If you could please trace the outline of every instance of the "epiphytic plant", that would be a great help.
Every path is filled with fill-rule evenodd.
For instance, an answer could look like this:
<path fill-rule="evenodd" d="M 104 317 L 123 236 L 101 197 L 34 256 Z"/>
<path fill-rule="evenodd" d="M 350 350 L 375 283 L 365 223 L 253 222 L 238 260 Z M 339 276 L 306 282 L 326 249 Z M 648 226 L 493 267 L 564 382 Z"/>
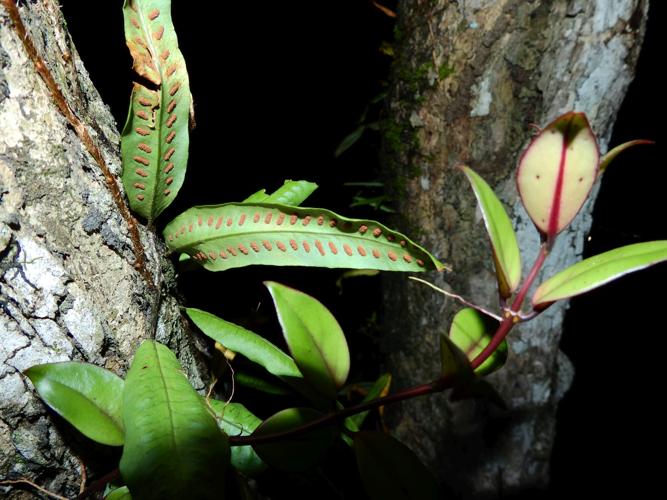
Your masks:
<path fill-rule="evenodd" d="M 462 167 L 476 194 L 490 238 L 500 298 L 497 314 L 470 304 L 456 314 L 448 334 L 443 332 L 440 348 L 441 374 L 433 381 L 388 395 L 390 377 L 384 374 L 369 389 L 363 402 L 345 407 L 339 396 L 346 386 L 351 360 L 343 330 L 325 306 L 306 294 L 274 282 L 267 283 L 290 355 L 254 332 L 195 308 L 185 309 L 189 318 L 231 360 L 239 354 L 261 367 L 276 381 L 255 385 L 270 392 L 300 394 L 303 406 L 285 408 L 262 420 L 238 403 L 218 401 L 198 394 L 189 383 L 173 353 L 165 346 L 148 339 L 138 348 L 125 380 L 100 367 L 74 362 L 37 365 L 26 371 L 43 401 L 86 436 L 104 445 L 124 447 L 119 468 L 106 478 L 110 485 L 105 498 L 223 498 L 231 486 L 224 484 L 230 467 L 244 491 L 247 478 L 261 474 L 268 467 L 293 471 L 305 470 L 322 458 L 331 444 L 340 439 L 352 448 L 366 491 L 373 498 L 438 498 L 437 487 L 425 468 L 406 447 L 385 433 L 363 428 L 369 411 L 397 401 L 450 389 L 454 398 L 484 395 L 499 399 L 482 377 L 503 366 L 509 352 L 505 338 L 514 325 L 535 317 L 555 301 L 575 296 L 631 272 L 667 259 L 667 240 L 636 244 L 587 259 L 547 279 L 533 292 L 530 312 L 521 309 L 558 234 L 573 220 L 601 173 L 615 155 L 633 143 L 618 147 L 600 160 L 595 137 L 583 113 L 567 113 L 549 124 L 530 144 L 520 159 L 516 181 L 522 200 L 543 239 L 538 256 L 526 278 L 522 280 L 520 250 L 510 221 L 501 203 L 486 182 L 468 167 Z M 262 190 L 242 202 L 191 208 L 166 225 L 164 235 L 170 250 L 213 271 L 256 264 L 313 266 L 404 271 L 442 270 L 444 265 L 406 237 L 374 221 L 347 219 L 324 209 L 297 208 L 317 186 L 304 181 L 289 182 L 271 195 Z M 187 157 L 187 124 L 191 101 L 184 66 L 169 17 L 170 0 L 126 0 L 124 8 L 128 41 L 137 71 L 147 82 L 135 84 L 130 112 L 123 136 L 123 180 L 133 209 L 151 223 L 173 199 L 183 179 Z"/>
<path fill-rule="evenodd" d="M 131 209 L 151 222 L 172 202 L 183 183 L 187 164 L 189 140 L 189 125 L 192 107 L 192 98 L 184 59 L 178 47 L 177 38 L 171 18 L 170 2 L 161 0 L 149 1 L 139 1 L 125 0 L 123 7 L 125 26 L 126 42 L 133 59 L 133 69 L 139 77 L 133 86 L 128 116 L 122 133 L 121 150 L 123 158 L 123 169 L 122 178 Z"/>

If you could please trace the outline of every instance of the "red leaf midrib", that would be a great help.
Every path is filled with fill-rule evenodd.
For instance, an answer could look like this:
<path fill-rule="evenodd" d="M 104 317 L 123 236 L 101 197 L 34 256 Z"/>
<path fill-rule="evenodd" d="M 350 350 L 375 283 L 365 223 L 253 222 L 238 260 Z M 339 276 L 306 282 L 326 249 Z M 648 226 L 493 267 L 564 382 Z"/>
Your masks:
<path fill-rule="evenodd" d="M 558 233 L 558 224 L 562 201 L 562 192 L 564 183 L 565 171 L 565 166 L 567 158 L 567 150 L 569 143 L 571 120 L 566 126 L 563 135 L 559 168 L 549 219 L 547 231 L 547 237 L 552 238 Z"/>

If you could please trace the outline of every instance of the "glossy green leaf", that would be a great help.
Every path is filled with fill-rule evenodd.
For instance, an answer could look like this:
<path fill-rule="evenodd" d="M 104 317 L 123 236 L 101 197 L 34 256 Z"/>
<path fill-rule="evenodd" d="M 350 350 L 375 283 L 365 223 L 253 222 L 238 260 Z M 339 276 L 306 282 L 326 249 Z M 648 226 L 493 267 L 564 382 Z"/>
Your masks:
<path fill-rule="evenodd" d="M 132 497 L 127 486 L 124 486 L 117 488 L 112 491 L 103 498 L 106 500 L 132 500 Z"/>
<path fill-rule="evenodd" d="M 338 389 L 344 385 L 350 370 L 350 355 L 344 334 L 339 324 L 325 306 L 312 297 L 296 290 L 274 282 L 266 282 L 265 284 L 271 293 L 284 336 L 296 363 L 307 382 L 325 396 L 334 400 Z"/>
<path fill-rule="evenodd" d="M 293 359 L 266 339 L 252 332 L 209 313 L 195 308 L 187 308 L 186 313 L 199 329 L 206 335 L 233 351 L 243 355 L 252 361 L 262 366 L 268 371 L 276 376 L 301 378 L 301 374 Z"/>
<path fill-rule="evenodd" d="M 256 264 L 288 266 L 311 266 L 335 268 L 372 269 L 399 271 L 443 270 L 445 266 L 400 233 L 395 232 L 376 222 L 343 218 L 327 210 L 295 207 L 273 204 L 232 204 L 205 206 L 191 208 L 170 222 L 164 230 L 164 236 L 171 251 L 188 253 L 205 268 L 214 272 Z"/>
<path fill-rule="evenodd" d="M 375 381 L 362 401 L 362 403 L 368 402 L 374 400 L 387 394 L 391 383 L 391 375 L 387 373 L 382 375 Z M 350 422 L 353 428 L 357 430 L 360 429 L 369 412 L 365 411 L 351 416 L 346 419 L 346 422 Z"/>
<path fill-rule="evenodd" d="M 171 0 L 125 0 L 123 8 L 126 42 L 133 59 L 133 69 L 140 77 L 133 85 L 129 112 L 121 137 L 121 149 L 123 169 L 122 179 L 132 210 L 148 220 L 153 220 L 173 201 L 184 180 L 188 155 L 189 139 L 189 124 L 192 101 L 185 62 L 179 48 L 171 17 Z"/>
<path fill-rule="evenodd" d="M 209 399 L 208 402 L 213 410 L 219 426 L 228 436 L 247 436 L 253 433 L 262 422 L 262 421 L 248 410 L 241 404 L 237 403 L 228 403 L 221 401 Z M 231 463 L 234 468 L 247 476 L 252 477 L 258 474 L 266 469 L 266 465 L 259 457 L 250 445 L 245 446 L 235 446 L 231 448 Z"/>
<path fill-rule="evenodd" d="M 511 222 L 501 202 L 490 187 L 481 177 L 468 167 L 461 167 L 472 186 L 480 208 L 491 243 L 500 293 L 503 298 L 509 297 L 517 288 L 521 279 L 521 258 L 516 236 Z"/>
<path fill-rule="evenodd" d="M 334 426 L 326 426 L 312 431 L 303 433 L 273 442 L 253 445 L 258 455 L 271 466 L 279 470 L 299 472 L 311 468 L 320 462 L 333 442 L 337 433 Z M 281 411 L 268 418 L 258 427 L 252 436 L 262 436 L 286 432 L 322 416 L 322 414 L 309 408 L 290 408 Z"/>
<path fill-rule="evenodd" d="M 634 244 L 615 249 L 586 259 L 558 273 L 541 284 L 534 293 L 532 300 L 533 306 L 537 311 L 545 308 L 555 301 L 569 298 L 584 293 L 630 273 L 667 260 L 667 240 L 661 240 Z"/>
<path fill-rule="evenodd" d="M 596 139 L 584 114 L 571 112 L 557 118 L 532 140 L 520 159 L 517 175 L 518 189 L 525 208 L 539 230 L 551 239 L 568 225 L 576 215 L 588 196 L 598 173 L 599 152 Z"/>
<path fill-rule="evenodd" d="M 124 443 L 124 434 L 122 422 L 122 402 L 123 380 L 111 372 L 95 365 L 76 362 L 60 362 L 33 366 L 24 372 L 34 385 L 37 392 L 47 405 L 90 439 L 106 445 L 119 446 Z"/>
<path fill-rule="evenodd" d="M 411 450 L 406 446 L 387 434 L 379 432 L 364 431 L 354 434 L 354 448 L 358 466 L 364 488 L 371 499 L 378 500 L 435 500 L 441 498 L 434 478 Z"/>
<path fill-rule="evenodd" d="M 227 437 L 218 427 L 215 419 L 201 397 L 193 389 L 184 374 L 174 354 L 165 346 L 153 341 L 145 341 L 137 350 L 126 379 L 123 394 L 123 419 L 126 435 L 125 445 L 120 463 L 120 471 L 135 500 L 159 498 L 164 499 L 196 498 L 209 499 L 218 499 L 224 489 L 225 473 L 230 454 Z"/>
<path fill-rule="evenodd" d="M 245 199 L 244 199 L 242 203 L 259 203 L 264 201 L 270 196 L 266 191 L 266 189 L 262 189 L 258 191 L 249 196 Z"/>
<path fill-rule="evenodd" d="M 442 334 L 440 340 L 441 376 L 452 382 L 454 386 L 467 385 L 474 379 L 474 374 L 467 357 L 465 353 L 451 340 L 449 336 Z"/>
<path fill-rule="evenodd" d="M 654 142 L 649 140 L 634 140 L 622 144 L 613 148 L 604 155 L 600 161 L 599 171 L 599 175 L 603 174 L 606 169 L 609 165 L 619 154 L 628 149 L 634 146 L 641 145 L 647 145 L 654 144 Z"/>
<path fill-rule="evenodd" d="M 298 181 L 286 180 L 282 186 L 270 195 L 263 189 L 255 193 L 246 199 L 243 203 L 272 203 L 296 206 L 300 205 L 318 188 L 317 184 L 307 181 Z"/>
<path fill-rule="evenodd" d="M 483 314 L 473 308 L 464 308 L 455 315 L 450 328 L 449 337 L 465 354 L 469 361 L 474 360 L 492 340 L 493 336 L 499 325 L 498 321 Z M 508 347 L 506 341 L 503 341 L 491 356 L 474 371 L 478 376 L 486 375 L 500 368 L 505 364 L 508 354 Z"/>

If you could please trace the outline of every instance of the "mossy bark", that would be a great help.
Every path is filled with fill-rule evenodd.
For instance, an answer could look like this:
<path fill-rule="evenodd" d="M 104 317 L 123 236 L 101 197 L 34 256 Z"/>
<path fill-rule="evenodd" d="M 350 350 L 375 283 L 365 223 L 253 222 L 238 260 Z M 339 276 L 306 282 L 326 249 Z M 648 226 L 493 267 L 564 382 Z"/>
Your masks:
<path fill-rule="evenodd" d="M 438 286 L 452 289 L 479 304 L 492 307 L 497 303 L 494 273 L 487 237 L 470 187 L 456 166 L 464 164 L 473 168 L 493 186 L 511 214 L 523 254 L 524 268 L 532 264 L 538 247 L 538 235 L 520 205 L 513 176 L 518 154 L 533 133 L 532 125 L 542 125 L 568 110 L 585 111 L 605 151 L 614 120 L 632 77 L 644 33 L 648 4 L 646 0 L 595 1 L 483 0 L 461 2 L 408 0 L 400 2 L 396 36 L 396 56 L 384 130 L 383 162 L 386 180 L 399 207 L 396 225 L 454 268 L 452 273 L 429 276 Z M 544 486 L 548 480 L 549 461 L 554 437 L 556 407 L 574 375 L 570 363 L 558 348 L 565 307 L 564 303 L 512 332 L 510 343 L 512 354 L 506 368 L 490 378 L 510 406 L 505 413 L 479 402 L 449 403 L 445 395 L 407 402 L 389 413 L 397 435 L 413 448 L 448 486 L 464 497 L 476 494 L 496 495 L 528 486 Z M 401 276 L 386 279 L 386 344 L 389 367 L 399 387 L 435 378 L 439 370 L 438 348 L 440 334 L 447 332 L 456 304 Z M 591 223 L 592 198 L 571 226 L 560 237 L 544 269 L 543 276 L 574 262 L 582 253 L 584 237 Z"/>
<path fill-rule="evenodd" d="M 165 250 L 153 235 L 140 226 L 141 240 L 146 253 L 146 267 L 152 278 L 164 273 L 162 301 L 134 265 L 136 259 L 126 220 L 121 216 L 98 164 L 84 148 L 80 137 L 57 108 L 53 98 L 28 55 L 4 6 L 0 4 L 0 405 L 0 480 L 26 478 L 61 495 L 76 496 L 84 463 L 90 476 L 110 472 L 118 457 L 111 451 L 94 448 L 45 407 L 21 372 L 34 364 L 70 360 L 91 362 L 123 375 L 140 341 L 153 336 L 154 321 L 157 314 L 156 338 L 174 348 L 195 386 L 203 390 L 199 354 L 190 341 L 175 298 L 166 291 L 173 280 L 172 265 L 161 257 Z M 56 1 L 21 2 L 20 15 L 28 33 L 74 114 L 84 123 L 115 177 L 120 171 L 119 136 L 114 120 L 93 86 L 72 43 Z M 24 493 L 1 485 L 0 494 L 18 498 Z"/>

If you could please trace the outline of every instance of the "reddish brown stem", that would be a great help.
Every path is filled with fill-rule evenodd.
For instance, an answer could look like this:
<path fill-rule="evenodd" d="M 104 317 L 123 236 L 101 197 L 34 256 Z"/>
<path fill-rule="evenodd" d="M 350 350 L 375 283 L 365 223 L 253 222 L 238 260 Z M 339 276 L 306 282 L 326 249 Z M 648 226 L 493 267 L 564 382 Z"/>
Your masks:
<path fill-rule="evenodd" d="M 120 478 L 120 472 L 118 468 L 108 473 L 94 481 L 82 492 L 76 497 L 76 500 L 81 500 L 87 498 L 98 491 L 103 490 L 106 485 L 107 484 L 119 478 Z"/>
<path fill-rule="evenodd" d="M 471 366 L 474 370 L 487 360 L 495 351 L 505 338 L 513 326 L 522 320 L 518 314 L 520 310 L 527 294 L 543 265 L 548 255 L 548 249 L 550 245 L 544 242 L 541 246 L 537 257 L 527 277 L 511 305 L 509 310 L 505 312 L 505 317 L 494 334 L 491 341 L 478 356 L 473 359 Z"/>
<path fill-rule="evenodd" d="M 270 434 L 255 436 L 231 436 L 229 440 L 230 446 L 256 445 L 273 442 L 297 436 L 306 432 L 314 430 L 334 423 L 349 416 L 376 408 L 408 399 L 424 395 L 442 391 L 450 387 L 452 381 L 446 378 L 442 378 L 432 382 L 412 387 L 387 396 L 346 408 L 335 413 L 326 414 L 317 419 L 295 428 L 285 431 Z"/>

